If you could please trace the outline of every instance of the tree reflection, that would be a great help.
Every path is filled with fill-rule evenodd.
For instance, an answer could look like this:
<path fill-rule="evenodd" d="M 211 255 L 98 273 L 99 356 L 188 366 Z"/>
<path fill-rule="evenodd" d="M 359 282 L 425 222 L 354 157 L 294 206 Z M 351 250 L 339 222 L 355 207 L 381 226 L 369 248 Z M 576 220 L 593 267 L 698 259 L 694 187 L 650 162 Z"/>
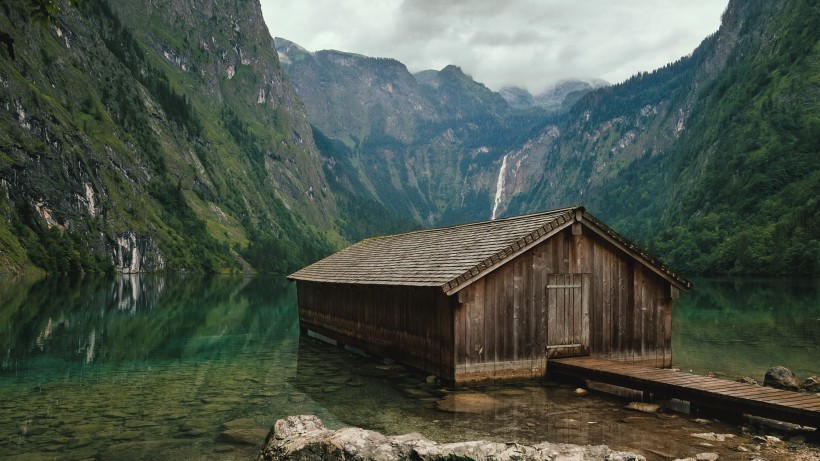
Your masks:
<path fill-rule="evenodd" d="M 168 360 L 204 356 L 251 343 L 275 343 L 298 337 L 295 287 L 282 277 L 261 277 L 182 275 L 131 274 L 104 276 L 63 276 L 36 278 L 0 278 L 0 296 L 4 301 L 0 307 L 0 323 L 4 331 L 0 343 L 7 352 L 2 362 L 2 370 L 28 368 L 36 360 L 54 360 L 67 364 L 114 362 L 129 360 Z"/>

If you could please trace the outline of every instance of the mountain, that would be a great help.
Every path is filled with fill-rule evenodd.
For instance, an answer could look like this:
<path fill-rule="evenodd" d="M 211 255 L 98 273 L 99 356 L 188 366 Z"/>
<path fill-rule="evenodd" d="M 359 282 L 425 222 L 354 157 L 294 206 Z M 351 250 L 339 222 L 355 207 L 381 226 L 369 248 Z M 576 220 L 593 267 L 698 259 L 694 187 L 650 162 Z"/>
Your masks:
<path fill-rule="evenodd" d="M 466 74 L 457 66 L 411 74 L 404 65 L 393 59 L 374 58 L 331 50 L 311 52 L 285 39 L 276 38 L 275 42 L 284 68 L 290 77 L 314 127 L 324 136 L 334 141 L 332 150 L 322 152 L 328 160 L 327 174 L 331 181 L 350 191 L 367 196 L 397 215 L 426 226 L 462 222 L 491 214 L 493 192 L 504 149 L 531 134 L 546 119 L 546 114 L 538 109 L 522 110 L 511 108 L 503 98 Z"/>
<path fill-rule="evenodd" d="M 54 23 L 41 25 L 28 19 L 26 1 L 8 0 L 0 9 L 0 28 L 14 40 L 14 55 L 0 48 L 0 195 L 0 267 L 5 272 L 39 268 L 51 271 L 236 271 L 250 269 L 286 271 L 335 249 L 343 239 L 334 223 L 339 213 L 303 106 L 280 66 L 272 40 L 262 18 L 259 2 L 189 1 L 185 0 L 117 2 L 84 0 L 56 15 Z"/>
<path fill-rule="evenodd" d="M 652 72 L 641 73 L 620 84 L 591 89 L 601 82 L 566 82 L 536 97 L 518 88 L 496 93 L 454 66 L 411 74 L 401 62 L 334 51 L 311 52 L 283 39 L 272 40 L 263 22 L 258 1 L 181 0 L 120 2 L 82 0 L 42 25 L 27 16 L 26 0 L 9 0 L 0 5 L 0 29 L 14 44 L 0 48 L 0 271 L 43 270 L 52 271 L 290 271 L 356 239 L 420 227 L 461 223 L 579 203 L 683 273 L 820 274 L 820 106 L 819 5 L 807 0 L 730 0 L 719 29 L 689 55 Z"/>
<path fill-rule="evenodd" d="M 412 80 L 400 63 L 335 52 L 310 53 L 300 48 L 300 62 L 277 41 L 285 66 L 316 128 L 345 145 L 345 178 L 357 177 L 373 198 L 397 213 L 425 225 L 444 224 L 536 211 L 579 202 L 673 266 L 687 273 L 820 273 L 820 211 L 815 191 L 820 189 L 820 156 L 818 152 L 818 42 L 812 31 L 818 30 L 818 6 L 806 0 L 744 1 L 731 0 L 723 16 L 721 27 L 689 55 L 652 72 L 641 72 L 621 84 L 592 88 L 602 82 L 566 82 L 537 97 L 514 87 L 495 94 L 453 67 L 417 73 Z M 322 102 L 343 99 L 343 105 L 331 104 L 339 110 L 370 115 L 347 120 L 323 116 Z M 399 96 L 395 100 L 381 98 L 390 87 Z M 397 73 L 377 72 L 381 65 Z M 334 82 L 330 85 L 313 85 L 311 81 Z M 356 126 L 355 139 L 345 137 Z M 337 62 L 324 58 L 324 54 L 337 56 Z M 539 104 L 554 108 L 549 114 Z"/>
<path fill-rule="evenodd" d="M 609 86 L 609 82 L 599 79 L 593 79 L 585 81 L 576 79 L 567 79 L 556 82 L 537 95 L 533 95 L 525 89 L 517 87 L 504 87 L 498 92 L 507 102 L 510 106 L 523 109 L 534 107 L 539 107 L 551 112 L 557 112 L 568 109 L 585 94 L 595 89 Z"/>
<path fill-rule="evenodd" d="M 584 202 L 599 215 L 650 248 L 672 266 L 690 273 L 715 273 L 820 274 L 820 207 L 815 192 L 820 189 L 820 98 L 817 90 L 820 79 L 820 45 L 815 32 L 820 26 L 820 4 L 802 0 L 730 2 L 718 31 L 706 39 L 692 54 L 651 73 L 641 73 L 623 83 L 586 94 L 571 109 L 561 122 L 546 128 L 533 143 L 548 154 L 521 167 L 530 185 L 509 195 L 508 211 L 512 213 L 572 202 Z M 546 132 L 560 131 L 560 137 L 545 137 Z"/>

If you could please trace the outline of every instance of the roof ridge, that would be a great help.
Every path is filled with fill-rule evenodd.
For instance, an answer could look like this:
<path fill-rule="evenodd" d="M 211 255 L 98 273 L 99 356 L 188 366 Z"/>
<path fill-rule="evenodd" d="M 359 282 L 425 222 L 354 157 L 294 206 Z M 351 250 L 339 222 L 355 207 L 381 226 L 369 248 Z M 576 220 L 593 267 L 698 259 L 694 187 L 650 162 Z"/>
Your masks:
<path fill-rule="evenodd" d="M 517 215 L 498 219 L 493 219 L 456 224 L 450 226 L 421 229 L 399 233 L 375 236 L 364 239 L 350 246 L 358 245 L 365 242 L 387 238 L 391 238 L 409 235 L 444 231 L 449 230 L 498 222 L 505 222 L 513 220 L 517 220 L 545 215 L 557 214 L 563 214 L 569 211 L 574 211 L 579 209 L 585 212 L 585 207 L 581 205 L 575 205 L 567 207 L 521 215 Z"/>

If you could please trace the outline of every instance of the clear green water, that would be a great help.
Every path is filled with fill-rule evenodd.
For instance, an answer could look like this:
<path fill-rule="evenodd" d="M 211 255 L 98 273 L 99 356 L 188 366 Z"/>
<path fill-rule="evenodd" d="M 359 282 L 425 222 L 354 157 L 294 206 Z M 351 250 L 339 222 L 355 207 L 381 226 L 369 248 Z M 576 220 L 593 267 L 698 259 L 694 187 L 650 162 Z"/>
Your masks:
<path fill-rule="evenodd" d="M 762 383 L 766 370 L 772 366 L 781 365 L 790 368 L 801 380 L 813 375 L 820 375 L 820 281 L 808 279 L 774 279 L 728 278 L 694 280 L 695 288 L 681 296 L 675 306 L 673 317 L 673 366 L 699 374 L 712 373 L 720 377 L 750 377 Z"/>
<path fill-rule="evenodd" d="M 37 280 L 0 277 L 0 459 L 252 459 L 272 422 L 291 414 L 317 414 L 331 427 L 354 425 L 391 434 L 419 432 L 436 441 L 487 439 L 533 443 L 541 441 L 604 444 L 623 449 L 670 444 L 665 450 L 686 452 L 686 419 L 641 420 L 624 408 L 622 399 L 595 394 L 579 398 L 571 387 L 525 383 L 479 389 L 497 399 L 498 406 L 482 413 L 453 413 L 437 410 L 436 403 L 450 391 L 426 383 L 426 376 L 400 366 L 367 359 L 299 335 L 294 285 L 280 278 L 141 276 L 73 279 L 53 277 Z M 683 296 L 674 315 L 675 366 L 701 373 L 760 376 L 770 364 L 790 365 L 801 377 L 820 372 L 820 309 L 817 283 L 790 284 L 779 281 L 740 281 L 699 280 L 694 291 Z M 680 429 L 682 442 L 668 435 Z M 657 439 L 646 433 L 659 430 Z"/>

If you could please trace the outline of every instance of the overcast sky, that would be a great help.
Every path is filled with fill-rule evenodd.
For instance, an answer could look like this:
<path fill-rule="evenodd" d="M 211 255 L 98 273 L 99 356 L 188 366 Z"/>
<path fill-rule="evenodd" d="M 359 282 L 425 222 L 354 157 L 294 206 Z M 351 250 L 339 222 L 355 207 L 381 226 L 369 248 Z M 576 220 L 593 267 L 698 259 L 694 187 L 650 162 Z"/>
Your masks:
<path fill-rule="evenodd" d="M 439 70 L 449 64 L 456 64 L 476 80 L 495 90 L 508 85 L 520 86 L 536 93 L 558 80 L 568 78 L 600 78 L 616 84 L 640 71 L 649 71 L 689 54 L 708 35 L 716 31 L 728 0 L 344 0 L 261 0 L 264 17 L 272 35 L 286 38 L 311 51 L 331 49 L 399 60 L 413 72 L 429 69 Z"/>

